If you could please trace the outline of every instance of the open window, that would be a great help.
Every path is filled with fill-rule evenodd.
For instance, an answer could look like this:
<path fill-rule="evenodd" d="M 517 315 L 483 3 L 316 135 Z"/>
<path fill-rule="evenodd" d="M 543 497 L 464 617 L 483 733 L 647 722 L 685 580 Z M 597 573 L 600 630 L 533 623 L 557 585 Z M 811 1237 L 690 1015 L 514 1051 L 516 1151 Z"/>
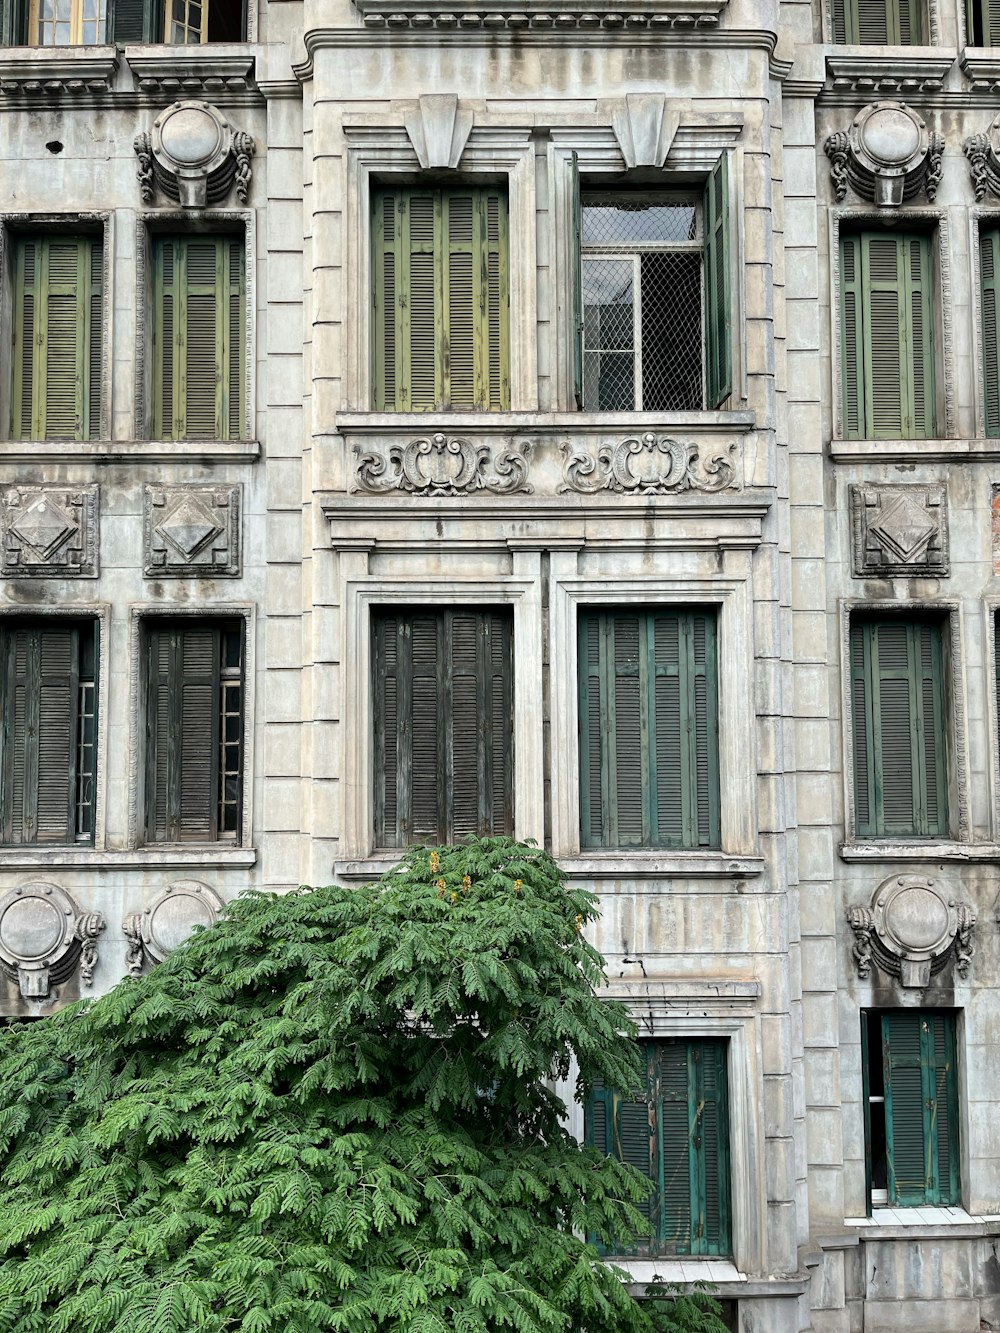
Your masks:
<path fill-rule="evenodd" d="M 244 41 L 246 36 L 246 0 L 0 0 L 0 36 L 7 45 L 72 46 L 111 43 L 146 43 L 195 44 Z"/>
<path fill-rule="evenodd" d="M 578 405 L 587 411 L 688 411 L 719 407 L 732 392 L 732 294 L 727 157 L 723 153 L 700 194 L 661 190 L 590 190 L 580 186 L 578 159 L 573 157 L 575 280 L 574 289 L 575 351 L 575 388 Z"/>

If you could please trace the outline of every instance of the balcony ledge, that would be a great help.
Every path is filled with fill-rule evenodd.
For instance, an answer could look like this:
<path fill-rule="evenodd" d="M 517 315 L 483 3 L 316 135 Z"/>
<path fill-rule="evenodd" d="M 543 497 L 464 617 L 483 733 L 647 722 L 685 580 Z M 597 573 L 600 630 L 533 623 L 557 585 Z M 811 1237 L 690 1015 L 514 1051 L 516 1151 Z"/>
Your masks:
<path fill-rule="evenodd" d="M 911 862 L 932 863 L 944 861 L 974 863 L 1000 862 L 1000 843 L 966 843 L 946 840 L 921 842 L 910 840 L 866 840 L 845 843 L 840 846 L 840 857 L 847 862 Z"/>
<path fill-rule="evenodd" d="M 0 847 L 0 871 L 43 870 L 76 867 L 88 868 L 111 867 L 118 869 L 141 869 L 163 867 L 180 868 L 215 867 L 221 869 L 247 869 L 256 864 L 258 853 L 255 848 L 238 848 L 229 846 L 188 844 L 190 845 L 146 847 L 125 850 L 78 847 Z"/>
<path fill-rule="evenodd" d="M 13 47 L 0 51 L 0 94 L 35 100 L 47 100 L 54 97 L 109 92 L 119 66 L 118 49 L 113 45 L 52 48 L 30 47 Z"/>

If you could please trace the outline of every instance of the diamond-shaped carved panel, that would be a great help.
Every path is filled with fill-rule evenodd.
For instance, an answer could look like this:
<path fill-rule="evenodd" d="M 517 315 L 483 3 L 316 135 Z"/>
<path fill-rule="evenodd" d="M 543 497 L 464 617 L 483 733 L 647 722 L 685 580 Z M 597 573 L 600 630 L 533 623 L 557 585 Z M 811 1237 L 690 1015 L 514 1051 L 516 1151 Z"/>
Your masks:
<path fill-rule="evenodd" d="M 241 544 L 240 537 L 241 487 L 237 484 L 159 486 L 147 485 L 144 490 L 144 571 L 147 577 L 236 577 L 241 572 Z"/>
<path fill-rule="evenodd" d="M 98 515 L 99 489 L 96 483 L 78 487 L 55 485 L 14 486 L 3 488 L 0 504 L 0 573 L 8 577 L 96 577 L 98 573 Z"/>
<path fill-rule="evenodd" d="M 855 577 L 947 575 L 949 571 L 948 554 L 948 526 L 946 488 L 942 485 L 912 486 L 858 485 L 851 487 L 853 571 Z"/>

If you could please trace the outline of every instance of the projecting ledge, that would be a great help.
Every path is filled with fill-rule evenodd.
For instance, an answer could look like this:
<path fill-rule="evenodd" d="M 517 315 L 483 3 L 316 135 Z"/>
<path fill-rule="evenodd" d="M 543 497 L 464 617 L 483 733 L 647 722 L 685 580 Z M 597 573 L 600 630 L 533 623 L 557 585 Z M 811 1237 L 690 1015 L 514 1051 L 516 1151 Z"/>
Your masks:
<path fill-rule="evenodd" d="M 831 440 L 829 447 L 829 456 L 834 463 L 906 463 L 984 461 L 1000 461 L 1000 439 L 949 439 L 940 438 L 912 440 Z"/>
<path fill-rule="evenodd" d="M 979 863 L 1000 861 L 1000 843 L 965 843 L 952 841 L 928 842 L 882 841 L 843 843 L 839 850 L 841 858 L 848 862 L 912 862 L 931 863 L 945 861 Z"/>
<path fill-rule="evenodd" d="M 765 858 L 756 856 L 729 856 L 719 853 L 680 853 L 672 855 L 579 855 L 557 857 L 559 865 L 570 879 L 598 880 L 607 879 L 652 880 L 705 878 L 724 879 L 763 876 L 765 869 Z"/>

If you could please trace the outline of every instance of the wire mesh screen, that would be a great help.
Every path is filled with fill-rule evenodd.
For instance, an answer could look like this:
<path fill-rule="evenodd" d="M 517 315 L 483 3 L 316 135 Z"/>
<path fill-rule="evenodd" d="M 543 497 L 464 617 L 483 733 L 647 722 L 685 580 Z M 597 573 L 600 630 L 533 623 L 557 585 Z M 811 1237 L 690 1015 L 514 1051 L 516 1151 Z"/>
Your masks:
<path fill-rule="evenodd" d="M 585 201 L 583 213 L 584 406 L 590 410 L 625 410 L 668 411 L 699 410 L 703 405 L 702 259 L 695 204 L 615 200 Z"/>

